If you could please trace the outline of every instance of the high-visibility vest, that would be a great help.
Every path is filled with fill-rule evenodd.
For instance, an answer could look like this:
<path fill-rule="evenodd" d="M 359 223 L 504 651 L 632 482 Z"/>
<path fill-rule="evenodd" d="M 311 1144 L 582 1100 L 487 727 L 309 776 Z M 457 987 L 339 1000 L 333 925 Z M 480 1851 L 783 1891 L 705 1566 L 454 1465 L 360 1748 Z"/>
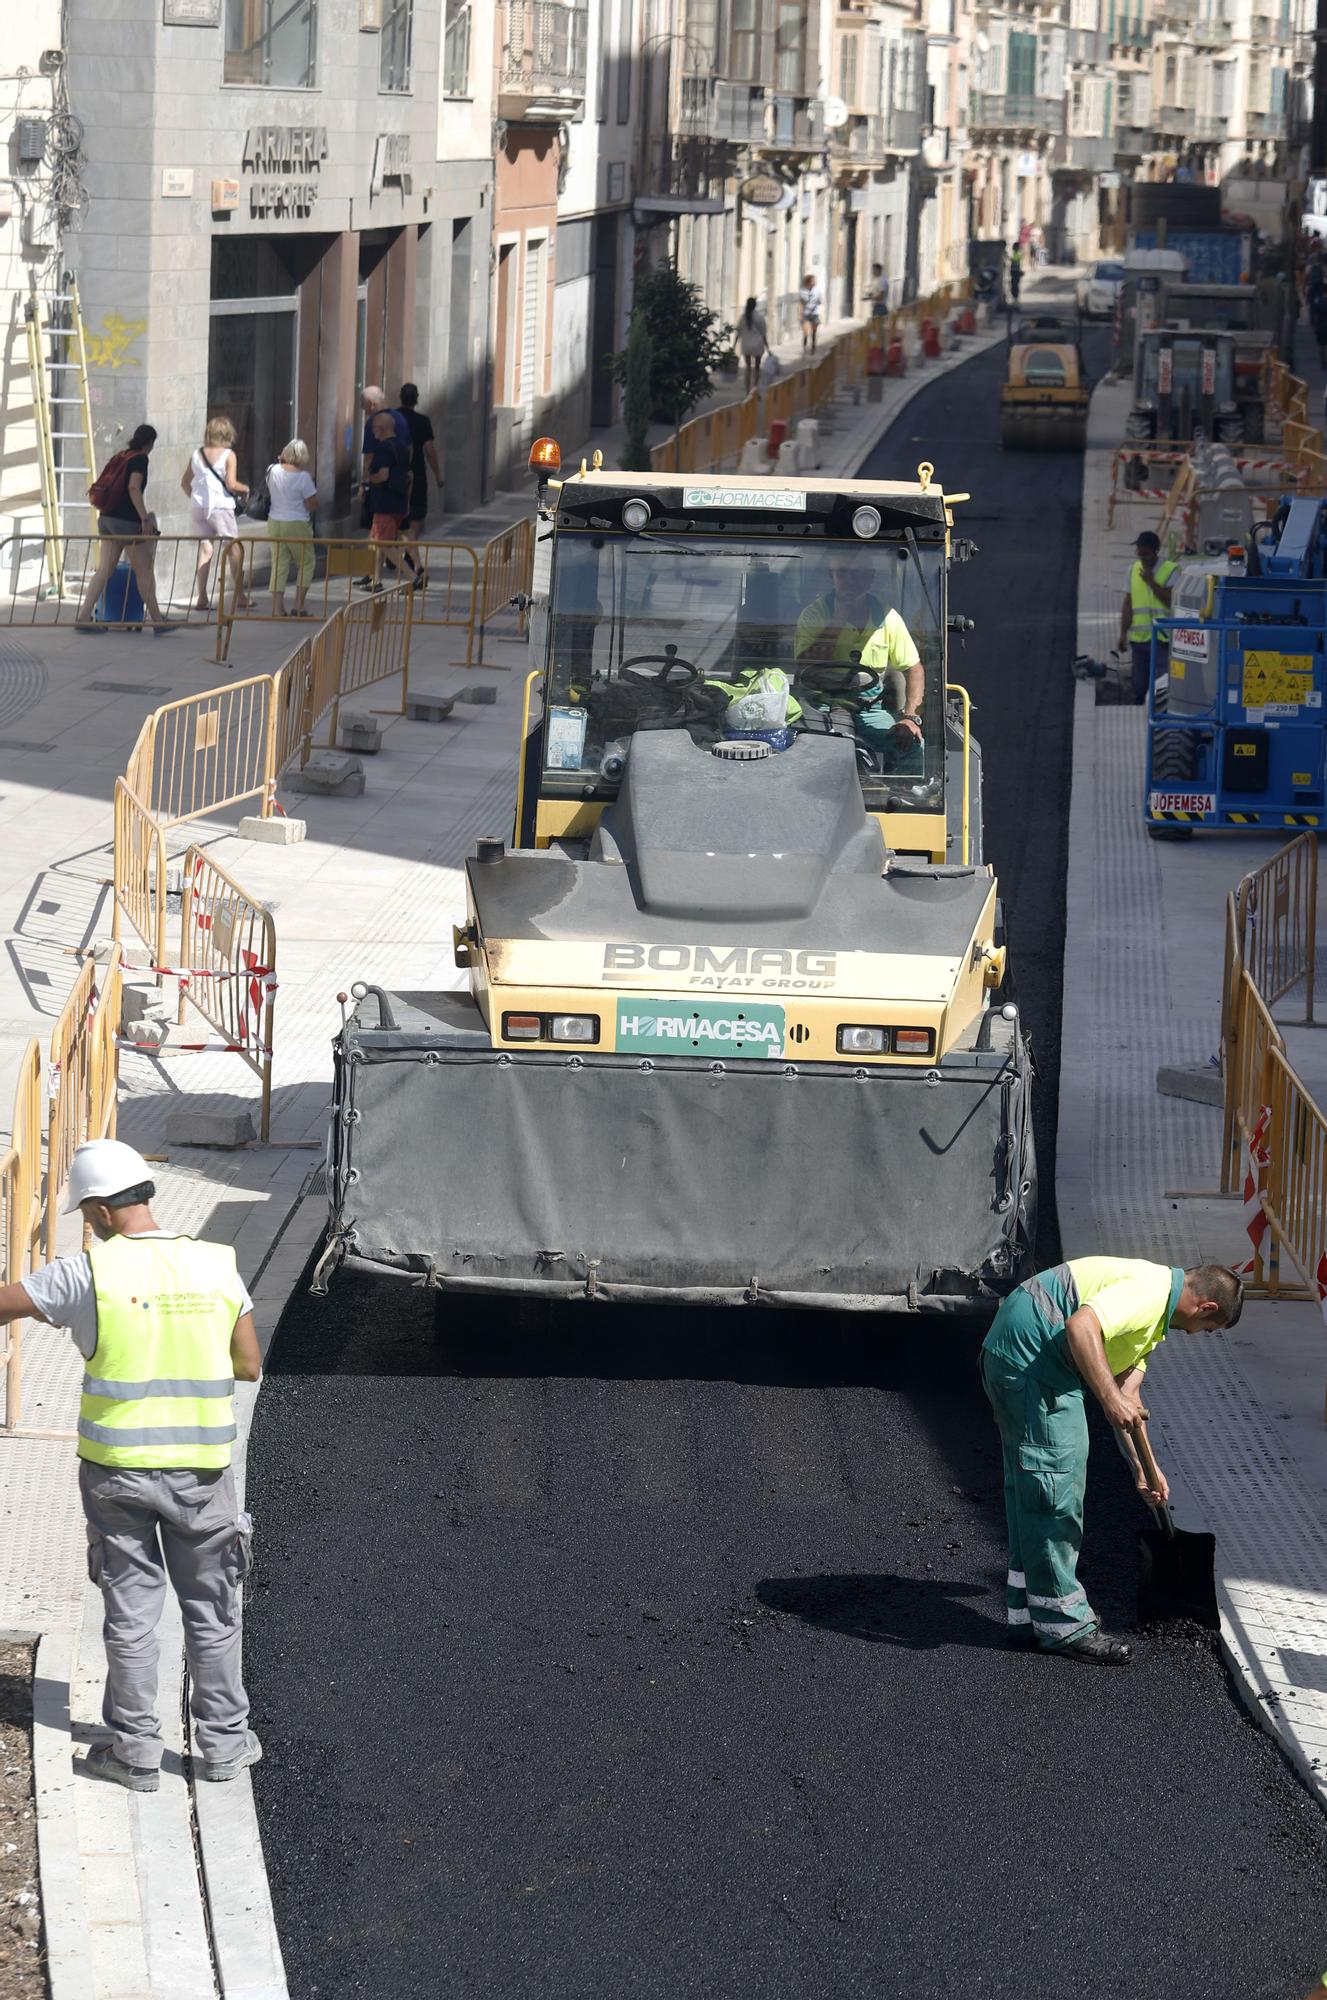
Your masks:
<path fill-rule="evenodd" d="M 83 1379 L 78 1428 L 78 1455 L 101 1465 L 142 1469 L 185 1468 L 201 1470 L 228 1466 L 235 1437 L 231 1336 L 245 1302 L 233 1248 L 185 1237 L 116 1236 L 94 1245 L 89 1253 L 96 1299 L 98 1340 Z"/>
<path fill-rule="evenodd" d="M 1154 617 L 1158 612 L 1168 616 L 1169 608 L 1144 578 L 1141 561 L 1135 560 L 1129 573 L 1129 591 L 1132 608 L 1132 620 L 1129 630 L 1130 643 L 1147 643 L 1152 639 Z M 1168 560 L 1157 563 L 1154 572 L 1155 581 L 1164 585 L 1175 572 L 1177 565 Z"/>

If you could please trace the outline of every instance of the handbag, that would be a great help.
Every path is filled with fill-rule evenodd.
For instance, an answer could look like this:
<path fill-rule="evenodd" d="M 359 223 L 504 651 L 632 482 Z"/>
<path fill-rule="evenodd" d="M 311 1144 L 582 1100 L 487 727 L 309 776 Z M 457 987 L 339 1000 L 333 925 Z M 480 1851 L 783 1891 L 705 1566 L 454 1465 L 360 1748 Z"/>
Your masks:
<path fill-rule="evenodd" d="M 253 513 L 252 498 L 248 499 L 229 487 L 224 479 L 206 457 L 201 448 L 197 454 L 199 460 L 217 482 L 230 503 L 237 517 Z M 265 515 L 254 518 L 267 518 Z M 270 511 L 270 500 L 268 504 Z"/>
<path fill-rule="evenodd" d="M 244 509 L 250 519 L 259 522 L 265 522 L 269 519 L 272 505 L 268 481 L 273 467 L 269 466 L 262 486 L 256 492 L 251 493 Z M 240 509 L 237 502 L 237 514 Z"/>

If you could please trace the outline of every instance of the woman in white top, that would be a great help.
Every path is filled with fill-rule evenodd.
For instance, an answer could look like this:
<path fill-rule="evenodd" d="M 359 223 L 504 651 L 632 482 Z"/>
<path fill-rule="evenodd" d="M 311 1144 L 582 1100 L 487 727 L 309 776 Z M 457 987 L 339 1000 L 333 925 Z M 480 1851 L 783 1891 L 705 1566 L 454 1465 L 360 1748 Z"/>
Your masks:
<path fill-rule="evenodd" d="M 755 296 L 748 298 L 737 328 L 738 351 L 745 368 L 745 390 L 749 395 L 757 385 L 761 361 L 768 348 L 766 321 L 757 308 Z"/>
<path fill-rule="evenodd" d="M 214 416 L 206 425 L 203 445 L 194 452 L 179 484 L 190 501 L 192 525 L 200 538 L 196 578 L 196 609 L 209 610 L 207 580 L 215 543 L 224 543 L 232 572 L 234 609 L 248 609 L 252 601 L 243 590 L 243 553 L 237 537 L 235 498 L 248 498 L 249 488 L 238 480 L 234 450 L 235 428 L 228 418 Z"/>
<path fill-rule="evenodd" d="M 309 451 L 303 439 L 293 437 L 282 450 L 279 461 L 267 469 L 267 485 L 271 503 L 268 521 L 268 535 L 274 546 L 272 553 L 272 584 L 274 616 L 287 616 L 284 599 L 288 570 L 295 569 L 295 597 L 293 615 L 299 619 L 313 615 L 305 610 L 305 598 L 315 570 L 312 517 L 317 505 L 316 484 L 308 471 Z"/>

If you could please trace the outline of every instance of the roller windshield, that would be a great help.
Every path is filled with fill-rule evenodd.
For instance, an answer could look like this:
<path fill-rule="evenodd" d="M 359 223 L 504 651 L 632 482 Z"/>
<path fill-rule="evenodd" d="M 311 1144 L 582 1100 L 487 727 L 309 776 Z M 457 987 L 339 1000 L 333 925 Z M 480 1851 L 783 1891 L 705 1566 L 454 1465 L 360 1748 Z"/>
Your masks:
<path fill-rule="evenodd" d="M 545 694 L 544 795 L 611 799 L 617 789 L 631 738 L 639 729 L 686 729 L 699 744 L 782 728 L 791 755 L 804 732 L 834 732 L 853 740 L 868 806 L 938 811 L 942 801 L 944 557 L 940 545 L 902 541 L 800 543 L 563 532 L 555 544 L 550 605 L 550 670 Z M 921 730 L 902 718 L 915 713 Z"/>

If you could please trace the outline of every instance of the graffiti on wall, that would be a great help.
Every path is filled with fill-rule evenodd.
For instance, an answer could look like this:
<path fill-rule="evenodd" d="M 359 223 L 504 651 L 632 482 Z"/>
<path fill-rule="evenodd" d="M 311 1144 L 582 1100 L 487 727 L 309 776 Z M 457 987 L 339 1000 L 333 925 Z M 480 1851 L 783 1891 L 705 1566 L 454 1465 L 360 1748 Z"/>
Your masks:
<path fill-rule="evenodd" d="M 116 370 L 126 366 L 140 366 L 140 362 L 129 350 L 147 328 L 147 318 L 128 320 L 116 311 L 103 316 L 99 330 L 85 329 L 85 344 L 89 363 L 94 367 Z"/>

